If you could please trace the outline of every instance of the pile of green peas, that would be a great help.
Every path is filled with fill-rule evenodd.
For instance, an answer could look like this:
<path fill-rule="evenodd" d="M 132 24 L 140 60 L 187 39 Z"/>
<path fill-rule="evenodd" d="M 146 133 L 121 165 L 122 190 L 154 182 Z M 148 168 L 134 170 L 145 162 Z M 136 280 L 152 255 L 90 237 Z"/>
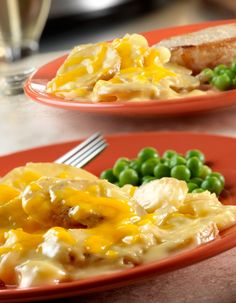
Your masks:
<path fill-rule="evenodd" d="M 224 188 L 225 180 L 224 176 L 218 172 L 213 172 L 209 166 L 205 164 L 205 155 L 199 150 L 190 150 L 186 152 L 185 156 L 182 155 L 173 150 L 166 150 L 161 157 L 156 149 L 152 147 L 145 147 L 139 151 L 137 158 L 131 160 L 123 157 L 118 159 L 117 160 L 112 168 L 103 171 L 100 176 L 101 179 L 105 179 L 112 183 L 121 187 L 127 184 L 138 186 L 163 177 L 172 177 L 177 179 L 186 181 L 189 192 L 198 193 L 207 190 L 219 196 Z"/>
<path fill-rule="evenodd" d="M 200 79 L 202 79 L 204 83 L 205 82 L 209 83 L 213 86 L 217 88 L 218 90 L 223 91 L 231 89 L 236 88 L 236 60 L 232 62 L 232 63 L 229 67 L 223 64 L 221 64 L 217 66 L 213 69 L 207 68 L 202 71 L 200 75 Z"/>

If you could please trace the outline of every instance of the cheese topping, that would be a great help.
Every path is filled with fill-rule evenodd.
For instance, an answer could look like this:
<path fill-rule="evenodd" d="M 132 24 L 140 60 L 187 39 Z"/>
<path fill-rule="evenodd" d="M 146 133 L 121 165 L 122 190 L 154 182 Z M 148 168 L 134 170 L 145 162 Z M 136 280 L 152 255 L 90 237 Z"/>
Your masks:
<path fill-rule="evenodd" d="M 192 76 L 190 71 L 185 68 L 179 68 L 168 64 L 171 55 L 169 50 L 164 47 L 157 48 L 148 46 L 147 40 L 143 36 L 136 34 L 130 35 L 126 34 L 123 38 L 113 40 L 112 42 L 105 42 L 93 44 L 82 45 L 74 48 L 71 53 L 59 69 L 55 78 L 50 81 L 47 86 L 47 92 L 54 95 L 68 99 L 84 101 L 100 102 L 125 101 L 134 101 L 154 99 L 162 99 L 174 97 L 178 97 L 191 91 L 194 95 L 195 88 L 199 86 L 199 80 Z"/>
<path fill-rule="evenodd" d="M 82 170 L 63 165 L 46 163 L 44 164 L 30 164 L 25 167 L 15 169 L 3 178 L 0 183 L 0 279 L 7 284 L 14 284 L 20 287 L 26 287 L 43 284 L 49 284 L 83 278 L 88 276 L 116 271 L 135 266 L 152 260 L 156 260 L 215 239 L 220 231 L 236 223 L 236 206 L 223 206 L 214 194 L 207 192 L 196 194 L 189 194 L 186 183 L 172 178 L 163 178 L 149 183 L 138 188 L 127 186 L 121 189 Z"/>

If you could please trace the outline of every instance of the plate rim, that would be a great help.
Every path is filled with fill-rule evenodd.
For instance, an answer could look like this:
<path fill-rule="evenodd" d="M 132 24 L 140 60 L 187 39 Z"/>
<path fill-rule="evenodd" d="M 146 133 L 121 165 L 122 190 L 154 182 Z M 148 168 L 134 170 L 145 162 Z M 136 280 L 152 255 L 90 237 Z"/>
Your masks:
<path fill-rule="evenodd" d="M 147 135 L 153 135 L 157 134 L 164 135 L 190 135 L 197 136 L 212 137 L 222 139 L 231 139 L 236 140 L 236 136 L 224 134 L 198 131 L 178 131 L 164 130 L 158 131 L 160 130 L 156 130 L 152 131 L 130 131 L 126 132 L 126 131 L 111 133 L 106 133 L 102 135 L 107 139 L 111 139 L 121 137 L 127 137 L 135 135 L 136 136 L 149 134 Z M 89 137 L 87 136 L 82 136 L 81 138 L 73 140 L 59 142 L 48 144 L 43 144 L 38 146 L 34 146 L 29 148 L 25 148 L 21 150 L 10 152 L 6 154 L 0 155 L 0 159 L 5 157 L 9 157 L 22 154 L 26 152 L 29 152 L 45 148 L 49 148 L 49 147 L 73 144 L 78 144 L 84 140 L 85 140 Z"/>

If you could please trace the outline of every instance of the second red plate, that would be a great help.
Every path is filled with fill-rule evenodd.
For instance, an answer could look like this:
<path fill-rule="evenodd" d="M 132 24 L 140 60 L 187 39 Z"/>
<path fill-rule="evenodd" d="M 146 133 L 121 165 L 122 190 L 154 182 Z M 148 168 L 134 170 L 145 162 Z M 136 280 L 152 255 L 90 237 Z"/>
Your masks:
<path fill-rule="evenodd" d="M 47 94 L 45 91 L 46 84 L 54 77 L 58 69 L 68 55 L 66 55 L 52 61 L 38 69 L 27 81 L 24 88 L 27 96 L 34 100 L 47 105 L 66 109 L 77 110 L 85 112 L 101 113 L 111 115 L 142 116 L 165 115 L 177 115 L 191 113 L 196 113 L 231 106 L 236 104 L 236 90 L 216 93 L 211 95 L 188 97 L 177 99 L 170 99 L 165 101 L 155 100 L 150 101 L 130 102 L 115 103 L 109 102 L 96 103 L 88 102 L 87 103 L 70 100 L 65 101 L 64 99 Z M 218 21 L 163 29 L 156 30 L 144 33 L 143 34 L 151 45 L 152 45 L 165 38 L 192 32 L 212 26 L 230 23 L 235 23 L 235 20 L 229 20 L 225 21 Z"/>

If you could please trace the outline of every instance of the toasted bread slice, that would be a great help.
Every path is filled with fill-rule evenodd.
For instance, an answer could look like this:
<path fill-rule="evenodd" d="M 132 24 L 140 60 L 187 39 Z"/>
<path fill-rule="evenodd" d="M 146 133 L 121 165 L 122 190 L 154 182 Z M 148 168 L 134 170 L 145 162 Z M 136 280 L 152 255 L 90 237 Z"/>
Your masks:
<path fill-rule="evenodd" d="M 160 46 L 164 46 L 171 50 L 171 62 L 179 64 L 184 66 L 192 70 L 194 74 L 196 74 L 206 67 L 212 68 L 219 64 L 224 64 L 229 65 L 236 57 L 236 24 L 226 24 L 228 25 L 216 26 L 212 27 L 188 34 L 172 37 L 168 39 L 162 40 L 160 43 L 156 44 L 156 47 Z"/>

